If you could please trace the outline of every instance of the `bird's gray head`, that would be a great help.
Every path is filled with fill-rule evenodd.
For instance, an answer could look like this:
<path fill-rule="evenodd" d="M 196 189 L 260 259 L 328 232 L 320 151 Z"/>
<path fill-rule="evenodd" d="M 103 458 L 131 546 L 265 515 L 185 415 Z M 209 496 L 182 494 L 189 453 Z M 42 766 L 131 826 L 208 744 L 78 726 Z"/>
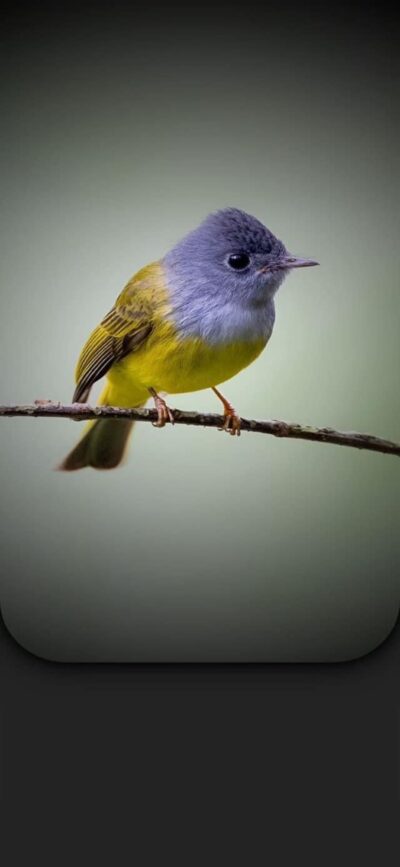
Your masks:
<path fill-rule="evenodd" d="M 288 253 L 283 243 L 254 217 L 236 208 L 228 208 L 210 214 L 199 227 L 187 234 L 162 260 L 169 289 L 173 317 L 184 332 L 200 334 L 216 340 L 229 337 L 244 330 L 246 321 L 249 332 L 254 331 L 259 318 L 258 328 L 265 333 L 272 328 L 274 314 L 273 297 L 290 268 L 318 264 L 310 260 L 296 258 Z"/>
<path fill-rule="evenodd" d="M 164 258 L 165 265 L 175 279 L 196 284 L 199 290 L 207 284 L 208 292 L 217 294 L 222 302 L 227 299 L 256 306 L 265 304 L 267 298 L 272 298 L 290 269 L 318 263 L 311 260 L 297 258 L 288 253 L 283 243 L 274 236 L 271 231 L 254 217 L 236 208 L 227 208 L 208 215 L 202 224 L 183 238 Z"/>

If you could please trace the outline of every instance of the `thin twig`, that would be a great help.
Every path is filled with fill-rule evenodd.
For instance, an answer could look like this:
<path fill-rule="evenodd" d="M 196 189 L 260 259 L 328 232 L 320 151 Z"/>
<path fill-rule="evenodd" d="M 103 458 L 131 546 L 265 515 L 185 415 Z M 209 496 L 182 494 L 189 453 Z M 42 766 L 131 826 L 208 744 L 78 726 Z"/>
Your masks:
<path fill-rule="evenodd" d="M 343 432 L 328 428 L 319 428 L 276 420 L 254 420 L 241 418 L 241 430 L 271 435 L 283 438 L 301 439 L 350 447 L 400 456 L 400 444 L 385 440 L 372 435 L 355 432 Z M 104 406 L 91 407 L 87 404 L 78 404 L 64 405 L 47 401 L 38 401 L 32 405 L 0 406 L 0 416 L 9 417 L 39 417 L 68 418 L 78 421 L 84 421 L 101 418 L 128 419 L 136 421 L 153 422 L 157 420 L 157 411 L 153 409 L 139 408 L 135 409 Z M 196 412 L 185 412 L 174 408 L 174 419 L 176 424 L 220 428 L 223 423 L 223 416 L 215 414 L 204 414 Z"/>

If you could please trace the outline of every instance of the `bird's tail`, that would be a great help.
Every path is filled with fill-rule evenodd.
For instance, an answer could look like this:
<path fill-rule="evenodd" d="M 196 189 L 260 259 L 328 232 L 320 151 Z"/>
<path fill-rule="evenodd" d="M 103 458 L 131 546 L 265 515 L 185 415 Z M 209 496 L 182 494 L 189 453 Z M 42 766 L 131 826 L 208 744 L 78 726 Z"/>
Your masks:
<path fill-rule="evenodd" d="M 86 431 L 77 444 L 57 468 L 63 471 L 75 471 L 88 466 L 103 470 L 112 469 L 119 465 L 124 457 L 129 438 L 133 425 L 132 421 L 124 419 L 115 419 L 101 418 L 94 421 L 90 421 L 86 427 Z M 109 404 L 106 389 L 102 394 L 99 401 L 100 404 Z"/>

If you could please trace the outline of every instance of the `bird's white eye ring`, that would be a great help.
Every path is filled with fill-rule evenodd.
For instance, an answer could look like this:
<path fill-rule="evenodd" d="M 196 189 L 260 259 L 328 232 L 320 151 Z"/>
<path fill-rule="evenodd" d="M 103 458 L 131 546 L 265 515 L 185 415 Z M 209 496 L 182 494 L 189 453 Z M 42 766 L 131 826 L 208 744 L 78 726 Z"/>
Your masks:
<path fill-rule="evenodd" d="M 230 255 L 227 260 L 227 264 L 234 270 L 238 270 L 238 271 L 246 269 L 250 263 L 250 257 L 245 253 L 236 253 Z"/>

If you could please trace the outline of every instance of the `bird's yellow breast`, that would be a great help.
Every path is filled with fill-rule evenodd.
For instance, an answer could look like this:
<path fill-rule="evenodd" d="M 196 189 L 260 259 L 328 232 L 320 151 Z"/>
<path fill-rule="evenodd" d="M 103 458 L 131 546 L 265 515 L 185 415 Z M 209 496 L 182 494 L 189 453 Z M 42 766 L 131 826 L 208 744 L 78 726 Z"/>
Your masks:
<path fill-rule="evenodd" d="M 232 377 L 249 364 L 258 356 L 264 347 L 266 341 L 240 342 L 233 342 L 220 345 L 209 345 L 199 338 L 180 336 L 171 322 L 164 320 L 157 325 L 149 338 L 139 350 L 132 353 L 111 368 L 108 377 L 116 402 L 129 405 L 136 401 L 147 399 L 150 386 L 159 392 L 176 393 L 189 392 L 208 388 L 218 384 Z"/>

